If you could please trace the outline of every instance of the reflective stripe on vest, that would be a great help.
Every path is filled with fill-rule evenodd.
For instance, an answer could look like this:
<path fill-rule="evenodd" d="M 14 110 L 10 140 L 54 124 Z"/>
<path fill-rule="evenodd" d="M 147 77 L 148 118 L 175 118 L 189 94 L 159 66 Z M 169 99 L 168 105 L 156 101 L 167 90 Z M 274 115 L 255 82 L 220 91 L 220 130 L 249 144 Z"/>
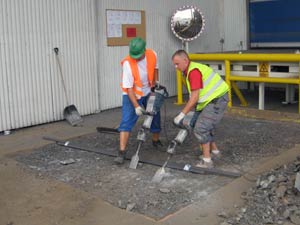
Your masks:
<path fill-rule="evenodd" d="M 198 103 L 202 103 L 207 101 L 209 97 L 210 96 L 214 93 L 212 92 L 216 92 L 214 91 L 224 82 L 221 77 L 217 83 L 215 83 L 215 84 L 207 93 L 199 98 Z M 215 74 L 216 73 L 213 73 L 213 77 Z"/>
<path fill-rule="evenodd" d="M 141 81 L 137 63 L 137 60 L 133 59 L 128 55 L 121 62 L 121 66 L 126 61 L 128 61 L 131 69 L 132 74 L 134 81 L 133 88 L 132 88 L 137 98 L 139 99 L 144 95 L 142 91 L 143 86 Z M 154 52 L 150 49 L 146 49 L 145 54 L 147 66 L 147 72 L 148 76 L 149 86 L 152 86 L 154 82 L 154 74 L 156 63 L 156 56 Z M 121 82 L 121 87 L 123 91 L 123 92 L 128 93 L 128 89 L 124 88 L 123 87 L 123 86 Z"/>
<path fill-rule="evenodd" d="M 188 73 L 186 78 L 187 86 L 189 93 L 191 93 L 191 90 L 189 81 L 188 76 L 189 78 L 189 73 L 194 69 L 196 69 L 200 71 L 202 75 L 203 84 L 203 88 L 200 90 L 199 95 L 198 103 L 196 109 L 196 110 L 200 110 L 204 108 L 209 102 L 215 98 L 219 97 L 226 93 L 228 90 L 228 86 L 224 81 L 219 74 L 214 72 L 211 68 L 203 64 L 192 62 L 191 61 L 188 69 Z"/>

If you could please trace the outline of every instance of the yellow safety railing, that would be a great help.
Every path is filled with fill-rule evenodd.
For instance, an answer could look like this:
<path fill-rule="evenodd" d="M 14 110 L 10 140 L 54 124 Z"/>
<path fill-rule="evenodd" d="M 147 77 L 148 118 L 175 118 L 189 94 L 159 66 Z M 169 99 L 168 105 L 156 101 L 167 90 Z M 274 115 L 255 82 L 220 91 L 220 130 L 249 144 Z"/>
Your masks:
<path fill-rule="evenodd" d="M 211 54 L 189 54 L 190 60 L 195 61 L 224 61 L 225 67 L 225 80 L 230 87 L 229 92 L 229 102 L 228 106 L 231 107 L 232 105 L 232 96 L 231 89 L 233 89 L 237 95 L 241 102 L 241 106 L 246 106 L 247 103 L 240 91 L 235 83 L 237 81 L 255 82 L 268 83 L 275 83 L 294 84 L 298 85 L 298 112 L 300 115 L 300 70 L 298 78 L 283 78 L 265 77 L 257 76 L 259 77 L 247 76 L 231 75 L 230 71 L 230 65 L 232 61 L 238 61 L 243 62 L 247 61 L 254 62 L 296 62 L 300 63 L 300 54 L 280 54 L 276 53 L 266 54 L 256 54 L 250 53 L 236 54 L 216 53 Z M 182 78 L 181 72 L 177 70 L 177 87 L 178 95 L 177 104 L 183 104 L 182 93 L 182 85 L 183 81 L 186 82 Z"/>

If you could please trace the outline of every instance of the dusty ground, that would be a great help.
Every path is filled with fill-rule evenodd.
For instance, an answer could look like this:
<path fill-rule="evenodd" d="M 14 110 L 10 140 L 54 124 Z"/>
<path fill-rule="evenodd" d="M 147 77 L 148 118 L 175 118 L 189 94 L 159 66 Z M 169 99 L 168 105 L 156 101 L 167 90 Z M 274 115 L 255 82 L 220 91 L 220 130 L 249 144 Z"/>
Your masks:
<path fill-rule="evenodd" d="M 160 184 L 151 183 L 151 179 L 158 167 L 144 164 L 140 164 L 137 170 L 128 169 L 129 161 L 123 166 L 117 166 L 113 164 L 113 158 L 99 154 L 80 151 L 51 144 L 28 153 L 18 154 L 15 159 L 39 177 L 52 177 L 76 188 L 87 192 L 98 198 L 98 197 L 117 207 L 145 215 L 155 219 L 160 219 L 192 203 L 203 200 L 209 195 L 226 184 L 234 179 L 222 176 L 193 174 L 167 169 L 168 175 Z M 219 125 L 216 136 L 219 147 L 223 153 L 222 160 L 215 163 L 218 168 L 242 172 L 247 171 L 256 166 L 263 158 L 276 155 L 300 143 L 299 134 L 300 128 L 298 124 L 293 123 L 275 122 L 263 120 L 239 118 L 227 115 Z M 117 151 L 118 141 L 118 135 L 98 133 L 94 133 L 70 140 L 72 144 L 93 150 L 102 149 L 113 151 Z M 154 149 L 149 141 L 142 146 L 141 154 L 145 157 L 155 160 L 162 160 L 166 158 L 165 150 L 169 141 L 176 136 L 178 130 L 171 123 L 172 117 L 166 116 L 162 134 L 162 142 L 166 145 L 162 148 Z M 194 138 L 188 138 L 185 143 L 177 148 L 177 154 L 173 157 L 172 161 L 194 164 L 199 156 L 198 144 Z M 129 146 L 129 153 L 134 154 L 136 147 L 136 129 L 132 134 Z M 250 174 L 247 179 L 252 179 Z"/>

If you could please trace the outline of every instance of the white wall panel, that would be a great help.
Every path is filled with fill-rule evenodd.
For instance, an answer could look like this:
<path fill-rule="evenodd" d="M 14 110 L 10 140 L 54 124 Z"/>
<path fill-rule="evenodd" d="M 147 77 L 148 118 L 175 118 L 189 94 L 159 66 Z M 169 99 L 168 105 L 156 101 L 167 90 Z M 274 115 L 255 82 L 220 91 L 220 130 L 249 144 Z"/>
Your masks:
<path fill-rule="evenodd" d="M 204 0 L 200 1 L 196 1 L 199 3 L 195 5 L 200 9 L 204 16 L 205 20 L 205 25 L 203 33 L 195 40 L 189 43 L 189 51 L 193 53 L 203 53 L 219 51 L 220 47 L 219 41 L 220 39 L 220 35 L 219 24 L 222 19 L 223 19 L 219 12 L 220 8 L 220 4 L 224 3 L 223 2 L 222 0 L 215 1 L 207 0 Z"/>
<path fill-rule="evenodd" d="M 0 10 L 0 124 L 0 128 L 4 127 L 10 129 L 10 120 L 11 122 L 9 103 L 8 87 L 7 74 L 7 66 L 6 64 L 7 60 L 6 58 L 7 54 L 5 51 L 5 41 L 6 37 L 4 34 L 4 24 L 6 24 L 6 16 L 4 10 Z M 3 6 L 3 0 L 0 1 L 1 6 Z"/>
<path fill-rule="evenodd" d="M 75 0 L 0 0 L 0 83 L 0 131 L 34 125 L 63 119 L 62 110 L 67 106 L 53 48 L 58 46 L 63 73 L 71 105 L 75 105 L 82 116 L 107 109 L 121 106 L 121 92 L 120 88 L 121 74 L 120 60 L 128 54 L 128 46 L 122 46 L 108 47 L 106 41 L 106 9 L 144 10 L 146 14 L 146 35 L 147 47 L 153 48 L 157 52 L 160 71 L 160 80 L 162 84 L 166 85 L 171 96 L 176 94 L 176 85 L 175 70 L 171 62 L 171 56 L 174 52 L 182 47 L 182 43 L 172 33 L 170 27 L 170 20 L 174 11 L 184 5 L 195 5 L 203 12 L 206 22 L 204 33 L 197 39 L 189 43 L 189 52 L 206 52 L 221 51 L 220 38 L 225 38 L 225 50 L 235 49 L 238 42 L 245 37 L 244 12 L 245 0 L 222 0 L 218 1 L 202 0 Z"/>
<path fill-rule="evenodd" d="M 65 100 L 53 49 L 55 47 L 59 47 L 61 56 L 61 62 L 70 98 L 70 103 L 75 104 L 82 115 L 91 114 L 98 110 L 97 79 L 95 41 L 95 27 L 94 0 L 0 0 L 1 22 L 0 21 L 1 34 L 0 38 L 1 44 L 1 70 L 1 91 L 0 110 L 1 116 L 0 131 L 39 124 L 62 119 L 63 115 L 63 110 L 67 105 Z"/>
<path fill-rule="evenodd" d="M 223 30 L 224 32 L 224 51 L 232 51 L 247 50 L 247 15 L 246 11 L 247 7 L 246 4 L 246 0 L 224 0 L 224 15 L 222 16 L 224 22 L 223 25 L 221 20 L 220 24 L 224 26 Z"/>
<path fill-rule="evenodd" d="M 162 84 L 167 86 L 170 95 L 175 95 L 176 91 L 176 83 L 175 70 L 170 58 L 174 52 L 182 47 L 181 41 L 172 34 L 170 26 L 170 20 L 172 15 L 175 10 L 184 5 L 194 5 L 199 6 L 201 1 L 209 5 L 209 0 L 202 1 L 192 0 L 188 1 L 178 0 L 167 0 L 163 1 L 157 0 L 116 0 L 112 1 L 98 1 L 98 21 L 102 21 L 102 26 L 99 26 L 99 54 L 100 60 L 99 68 L 101 68 L 102 76 L 99 77 L 100 97 L 100 109 L 106 109 L 118 106 L 121 106 L 121 92 L 120 88 L 121 70 L 120 62 L 122 58 L 126 56 L 129 50 L 127 46 L 107 46 L 106 39 L 106 26 L 105 22 L 106 18 L 105 14 L 107 9 L 136 10 L 144 10 L 146 17 L 146 37 L 147 47 L 152 48 L 158 53 L 159 71 L 160 80 Z M 197 45 L 194 49 L 200 49 Z"/>
<path fill-rule="evenodd" d="M 94 1 L 90 0 L 79 1 L 67 0 L 62 1 L 56 0 L 47 7 L 51 7 L 50 13 L 48 19 L 52 21 L 51 25 L 52 37 L 50 41 L 50 65 L 54 101 L 54 111 L 57 112 L 67 105 L 65 98 L 62 84 L 58 68 L 53 51 L 53 47 L 59 47 L 60 59 L 70 104 L 74 104 L 82 115 L 93 113 L 98 110 L 97 79 L 96 67 L 95 34 L 95 24 Z M 55 114 L 55 118 L 61 118 L 61 114 Z"/>
<path fill-rule="evenodd" d="M 189 45 L 190 52 L 199 52 L 203 53 L 240 50 L 240 41 L 242 41 L 244 49 L 246 49 L 247 38 L 246 15 L 246 0 L 221 0 L 215 1 L 207 0 L 198 1 L 196 5 L 203 12 L 205 19 L 205 28 L 203 34 L 197 39 L 191 42 Z M 220 41 L 222 38 L 225 41 L 223 45 Z"/>
<path fill-rule="evenodd" d="M 182 42 L 173 35 L 170 28 L 170 20 L 172 15 L 175 10 L 184 5 L 193 5 L 199 8 L 203 12 L 206 23 L 203 34 L 197 39 L 189 43 L 189 51 L 194 53 L 197 52 L 212 52 L 221 51 L 222 47 L 220 41 L 221 37 L 227 40 L 223 48 L 224 51 L 238 49 L 237 43 L 241 40 L 245 43 L 246 32 L 244 23 L 245 21 L 245 0 L 222 0 L 218 1 L 204 0 L 191 0 L 187 1 L 179 0 L 167 0 L 163 1 L 157 0 L 116 0 L 112 1 L 98 1 L 98 21 L 102 21 L 98 31 L 99 41 L 99 53 L 100 61 L 98 69 L 103 74 L 99 77 L 100 97 L 100 109 L 107 109 L 121 105 L 121 91 L 119 86 L 121 70 L 120 60 L 128 54 L 128 46 L 119 46 L 109 47 L 106 43 L 106 38 L 105 9 L 114 9 L 145 10 L 146 16 L 146 35 L 147 47 L 153 48 L 158 53 L 158 57 L 160 70 L 160 79 L 162 84 L 167 86 L 170 95 L 176 95 L 176 88 L 175 71 L 171 61 L 171 56 L 177 49 L 182 48 Z M 224 16 L 230 18 L 224 20 Z"/>

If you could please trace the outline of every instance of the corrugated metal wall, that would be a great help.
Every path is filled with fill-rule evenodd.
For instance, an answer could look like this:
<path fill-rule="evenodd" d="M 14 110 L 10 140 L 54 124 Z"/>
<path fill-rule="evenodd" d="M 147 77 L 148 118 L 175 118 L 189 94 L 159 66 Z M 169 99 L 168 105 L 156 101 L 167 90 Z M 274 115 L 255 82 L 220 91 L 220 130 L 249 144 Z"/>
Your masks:
<path fill-rule="evenodd" d="M 98 106 L 96 67 L 96 53 L 94 0 L 22 0 L 0 0 L 0 60 L 0 82 L 0 119 L 0 131 L 39 124 L 62 119 L 62 111 L 67 104 L 65 98 L 53 50 L 54 46 L 59 48 L 62 66 L 70 102 L 75 104 L 82 115 L 94 113 Z"/>
<path fill-rule="evenodd" d="M 187 2 L 198 2 L 196 1 L 179 1 L 171 0 L 163 1 L 155 0 L 151 1 L 143 0 L 117 0 L 113 1 L 99 1 L 99 6 L 98 10 L 99 14 L 99 21 L 106 21 L 105 13 L 106 9 L 144 10 L 146 15 L 146 35 L 147 47 L 152 48 L 157 52 L 159 63 L 159 74 L 161 83 L 168 86 L 169 93 L 175 95 L 175 84 L 174 69 L 171 63 L 171 54 L 177 49 L 181 47 L 181 42 L 175 38 L 171 32 L 170 25 L 170 19 L 173 12 L 175 10 Z M 99 68 L 103 69 L 103 76 L 100 76 L 99 82 L 100 90 L 100 103 L 101 109 L 106 109 L 122 105 L 121 104 L 121 91 L 119 86 L 121 74 L 120 60 L 128 54 L 128 46 L 121 46 L 111 47 L 106 45 L 106 27 L 103 23 L 104 26 L 100 26 L 99 34 L 100 40 L 99 47 L 99 56 L 108 59 L 106 60 L 100 60 Z M 115 91 L 108 94 L 107 89 L 108 86 Z"/>
<path fill-rule="evenodd" d="M 224 27 L 224 47 L 225 51 L 244 50 L 246 50 L 248 45 L 247 40 L 247 32 L 248 28 L 247 23 L 247 15 L 246 8 L 247 10 L 246 1 L 226 0 L 225 0 L 224 9 L 224 17 L 223 15 L 224 21 L 223 25 Z"/>
<path fill-rule="evenodd" d="M 202 35 L 197 39 L 190 44 L 190 51 L 203 53 L 240 50 L 240 42 L 242 41 L 243 45 L 243 49 L 247 49 L 247 28 L 246 24 L 247 24 L 246 0 L 217 0 L 219 1 L 201 0 L 196 4 L 202 11 L 205 17 L 206 24 L 205 29 Z M 221 39 L 225 42 L 222 45 Z"/>
<path fill-rule="evenodd" d="M 197 39 L 189 43 L 189 52 L 210 52 L 221 51 L 220 38 L 226 38 L 226 45 L 222 46 L 224 51 L 233 49 L 232 45 L 237 47 L 235 50 L 239 50 L 236 44 L 240 42 L 242 35 L 246 38 L 244 29 L 245 25 L 240 22 L 245 20 L 245 11 L 241 12 L 246 4 L 246 0 L 225 0 L 221 1 L 201 0 L 191 0 L 187 1 L 179 0 L 151 0 L 115 0 L 113 1 L 99 1 L 98 9 L 99 16 L 98 21 L 104 21 L 98 30 L 99 40 L 99 50 L 100 62 L 99 67 L 103 74 L 99 78 L 100 96 L 100 105 L 101 109 L 107 109 L 121 105 L 121 92 L 119 86 L 121 70 L 119 61 L 128 54 L 128 47 L 110 47 L 106 45 L 106 37 L 105 14 L 105 9 L 118 9 L 145 10 L 146 14 L 146 32 L 147 46 L 157 51 L 159 62 L 160 79 L 162 84 L 167 86 L 170 95 L 176 95 L 176 88 L 175 71 L 171 61 L 171 56 L 177 49 L 182 48 L 182 42 L 173 35 L 170 28 L 170 20 L 173 13 L 180 7 L 184 5 L 193 5 L 199 8 L 204 14 L 206 23 L 203 34 Z M 111 87 L 112 90 L 117 90 L 108 94 L 106 87 Z M 230 8 L 232 12 L 227 12 Z M 225 14 L 228 19 L 224 19 Z M 241 40 L 245 43 L 246 39 Z"/>
<path fill-rule="evenodd" d="M 147 46 L 157 51 L 159 62 L 161 83 L 167 86 L 170 95 L 176 95 L 176 87 L 175 70 L 171 62 L 171 56 L 173 52 L 182 47 L 182 43 L 172 33 L 170 27 L 170 20 L 174 11 L 184 5 L 195 5 L 203 11 L 206 21 L 206 26 L 202 36 L 188 44 L 190 52 L 207 52 L 220 51 L 220 38 L 224 37 L 233 44 L 226 45 L 224 50 L 232 49 L 244 34 L 243 24 L 237 21 L 245 20 L 243 13 L 231 13 L 243 10 L 247 0 L 222 0 L 218 1 L 204 0 L 101 0 L 0 0 L 0 122 L 0 131 L 34 125 L 63 119 L 62 113 L 66 103 L 53 48 L 58 46 L 63 71 L 71 103 L 75 104 L 82 116 L 103 110 L 121 106 L 121 91 L 119 86 L 121 75 L 120 60 L 128 54 L 128 46 L 122 46 L 108 47 L 106 41 L 106 9 L 144 10 L 146 14 L 146 34 Z M 225 21 L 224 17 L 228 17 Z"/>

